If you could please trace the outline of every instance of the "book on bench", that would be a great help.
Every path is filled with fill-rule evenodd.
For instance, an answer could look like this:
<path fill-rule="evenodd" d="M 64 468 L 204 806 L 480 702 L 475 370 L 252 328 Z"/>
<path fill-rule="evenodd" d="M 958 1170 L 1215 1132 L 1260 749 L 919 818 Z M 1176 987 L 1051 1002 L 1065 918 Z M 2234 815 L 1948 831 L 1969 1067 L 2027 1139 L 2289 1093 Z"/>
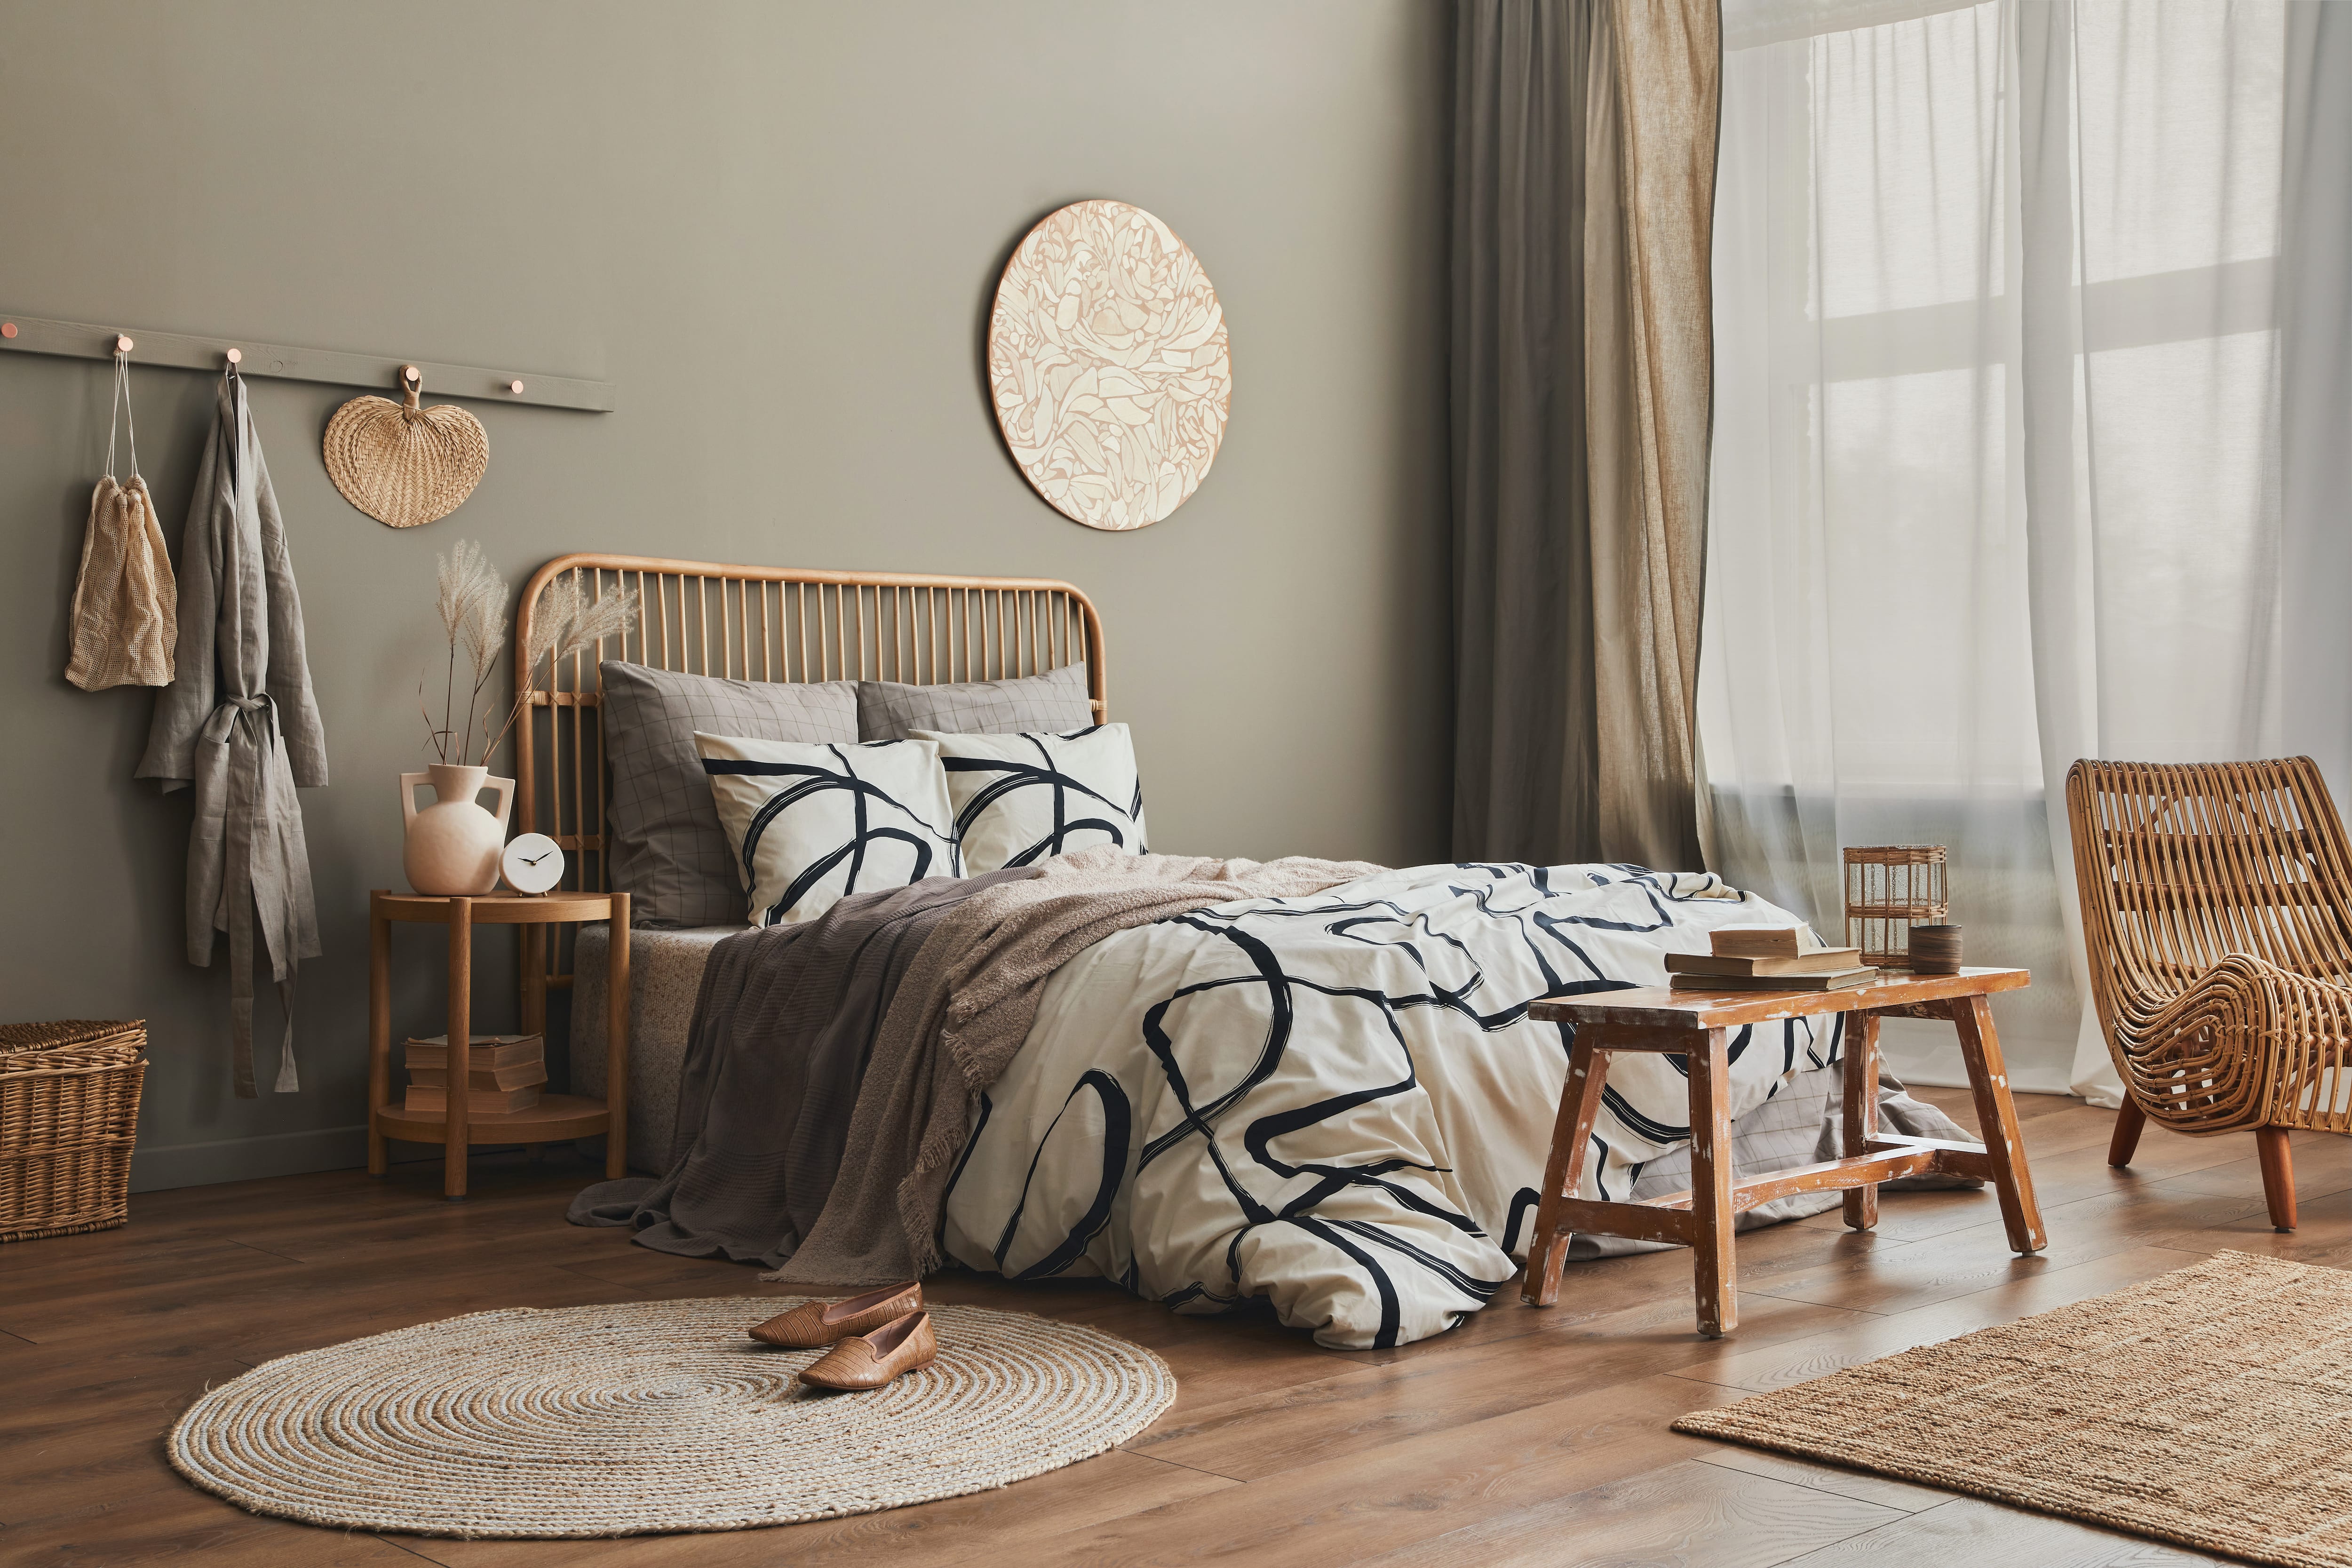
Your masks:
<path fill-rule="evenodd" d="M 1709 931 L 1712 952 L 1717 957 L 1794 958 L 1800 954 L 1802 935 L 1808 928 L 1798 926 L 1731 925 Z"/>
<path fill-rule="evenodd" d="M 1879 969 L 1866 965 L 1810 973 L 1733 975 L 1706 973 L 1675 973 L 1671 975 L 1671 988 L 1678 990 L 1827 991 L 1864 984 L 1879 976 Z"/>
<path fill-rule="evenodd" d="M 1665 954 L 1665 965 L 1669 972 L 1715 975 L 1791 975 L 1835 972 L 1859 966 L 1860 949 L 1853 947 L 1819 949 L 1787 957 L 1767 958 L 1733 955 L 1672 952 Z"/>

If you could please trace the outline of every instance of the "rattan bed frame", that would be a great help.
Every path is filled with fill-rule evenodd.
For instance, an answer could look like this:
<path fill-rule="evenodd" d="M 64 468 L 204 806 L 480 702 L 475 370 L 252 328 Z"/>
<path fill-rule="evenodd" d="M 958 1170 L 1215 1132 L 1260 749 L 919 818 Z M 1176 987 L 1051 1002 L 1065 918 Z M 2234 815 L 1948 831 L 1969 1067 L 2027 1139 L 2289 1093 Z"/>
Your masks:
<path fill-rule="evenodd" d="M 607 793 L 598 660 L 617 659 L 670 670 L 740 679 L 786 681 L 869 679 L 926 684 L 1030 676 L 1085 658 L 1096 720 L 1107 718 L 1105 647 L 1099 617 L 1085 593 L 1055 580 L 772 568 L 625 555 L 575 553 L 556 558 L 537 570 L 522 591 L 514 639 L 517 690 L 532 683 L 524 651 L 533 645 L 533 614 L 545 585 L 570 573 L 592 598 L 636 591 L 640 605 L 635 628 L 562 663 L 545 689 L 532 690 L 529 720 L 516 727 L 517 830 L 545 832 L 565 851 L 565 889 L 607 891 Z M 571 985 L 569 926 L 546 943 L 540 926 L 524 926 L 521 961 L 523 1027 L 545 1029 L 545 990 Z"/>

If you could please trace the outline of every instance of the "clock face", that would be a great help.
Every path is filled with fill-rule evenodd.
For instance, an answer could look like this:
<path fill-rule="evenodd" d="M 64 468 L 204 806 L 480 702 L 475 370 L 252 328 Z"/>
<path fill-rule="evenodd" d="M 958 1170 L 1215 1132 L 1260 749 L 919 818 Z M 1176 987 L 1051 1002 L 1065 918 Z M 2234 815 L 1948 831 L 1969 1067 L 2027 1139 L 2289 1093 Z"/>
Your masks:
<path fill-rule="evenodd" d="M 531 833 L 518 836 L 506 846 L 500 860 L 505 881 L 517 891 L 527 894 L 543 893 L 556 887 L 563 873 L 566 859 L 560 847 L 545 835 Z"/>

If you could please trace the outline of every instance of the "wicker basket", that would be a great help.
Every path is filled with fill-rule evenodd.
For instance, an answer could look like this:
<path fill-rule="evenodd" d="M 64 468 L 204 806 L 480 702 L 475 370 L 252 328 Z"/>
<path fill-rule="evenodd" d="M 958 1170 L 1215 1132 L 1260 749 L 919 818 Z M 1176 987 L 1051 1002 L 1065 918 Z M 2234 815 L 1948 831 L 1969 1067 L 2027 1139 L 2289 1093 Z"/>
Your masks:
<path fill-rule="evenodd" d="M 116 1227 L 127 1222 L 129 1178 L 140 1092 L 145 1068 L 143 1022 L 66 1021 L 0 1026 L 0 1243 Z"/>

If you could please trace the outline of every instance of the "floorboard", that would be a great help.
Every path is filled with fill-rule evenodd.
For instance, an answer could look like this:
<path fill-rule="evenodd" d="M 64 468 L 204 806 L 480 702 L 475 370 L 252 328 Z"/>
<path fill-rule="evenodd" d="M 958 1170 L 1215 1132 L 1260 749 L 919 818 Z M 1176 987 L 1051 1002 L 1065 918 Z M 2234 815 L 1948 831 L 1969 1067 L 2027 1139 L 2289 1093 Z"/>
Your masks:
<path fill-rule="evenodd" d="M 1977 1568 L 1992 1562 L 2076 1568 L 2167 1568 L 2214 1559 L 1976 1500 L 1671 1433 L 1675 1416 L 2121 1287 L 2227 1247 L 2352 1267 L 2352 1141 L 2309 1133 L 2294 1139 L 2303 1227 L 2287 1237 L 2270 1230 L 2250 1138 L 2185 1139 L 2151 1127 L 2130 1170 L 2105 1164 L 2113 1113 L 2054 1097 L 2023 1097 L 2022 1129 L 2052 1238 L 2045 1255 L 2016 1258 L 1986 1191 L 1887 1193 L 1877 1232 L 1848 1232 L 1835 1213 L 1748 1234 L 1739 1242 L 1741 1329 L 1723 1342 L 1695 1337 L 1686 1253 L 1647 1253 L 1571 1266 L 1557 1309 L 1528 1310 L 1510 1289 L 1452 1334 L 1385 1352 L 1328 1351 L 1262 1313 L 1188 1319 L 1092 1281 L 1019 1285 L 949 1274 L 928 1287 L 936 1299 L 1037 1312 L 1127 1335 L 1170 1360 L 1181 1394 L 1160 1422 L 1119 1450 L 1003 1490 L 875 1515 L 755 1531 L 599 1542 L 476 1542 L 344 1533 L 249 1516 L 183 1484 L 162 1457 L 167 1426 L 204 1390 L 264 1359 L 484 1308 L 784 1292 L 742 1266 L 664 1256 L 562 1220 L 567 1199 L 598 1173 L 571 1159 L 478 1158 L 468 1203 L 439 1202 L 434 1164 L 403 1164 L 383 1183 L 352 1171 L 138 1195 L 125 1229 L 0 1247 L 0 1563 L 588 1568 L 1177 1564 L 1686 1564 L 1697 1568 Z M 1972 1124 L 1964 1090 L 1916 1091 Z"/>

